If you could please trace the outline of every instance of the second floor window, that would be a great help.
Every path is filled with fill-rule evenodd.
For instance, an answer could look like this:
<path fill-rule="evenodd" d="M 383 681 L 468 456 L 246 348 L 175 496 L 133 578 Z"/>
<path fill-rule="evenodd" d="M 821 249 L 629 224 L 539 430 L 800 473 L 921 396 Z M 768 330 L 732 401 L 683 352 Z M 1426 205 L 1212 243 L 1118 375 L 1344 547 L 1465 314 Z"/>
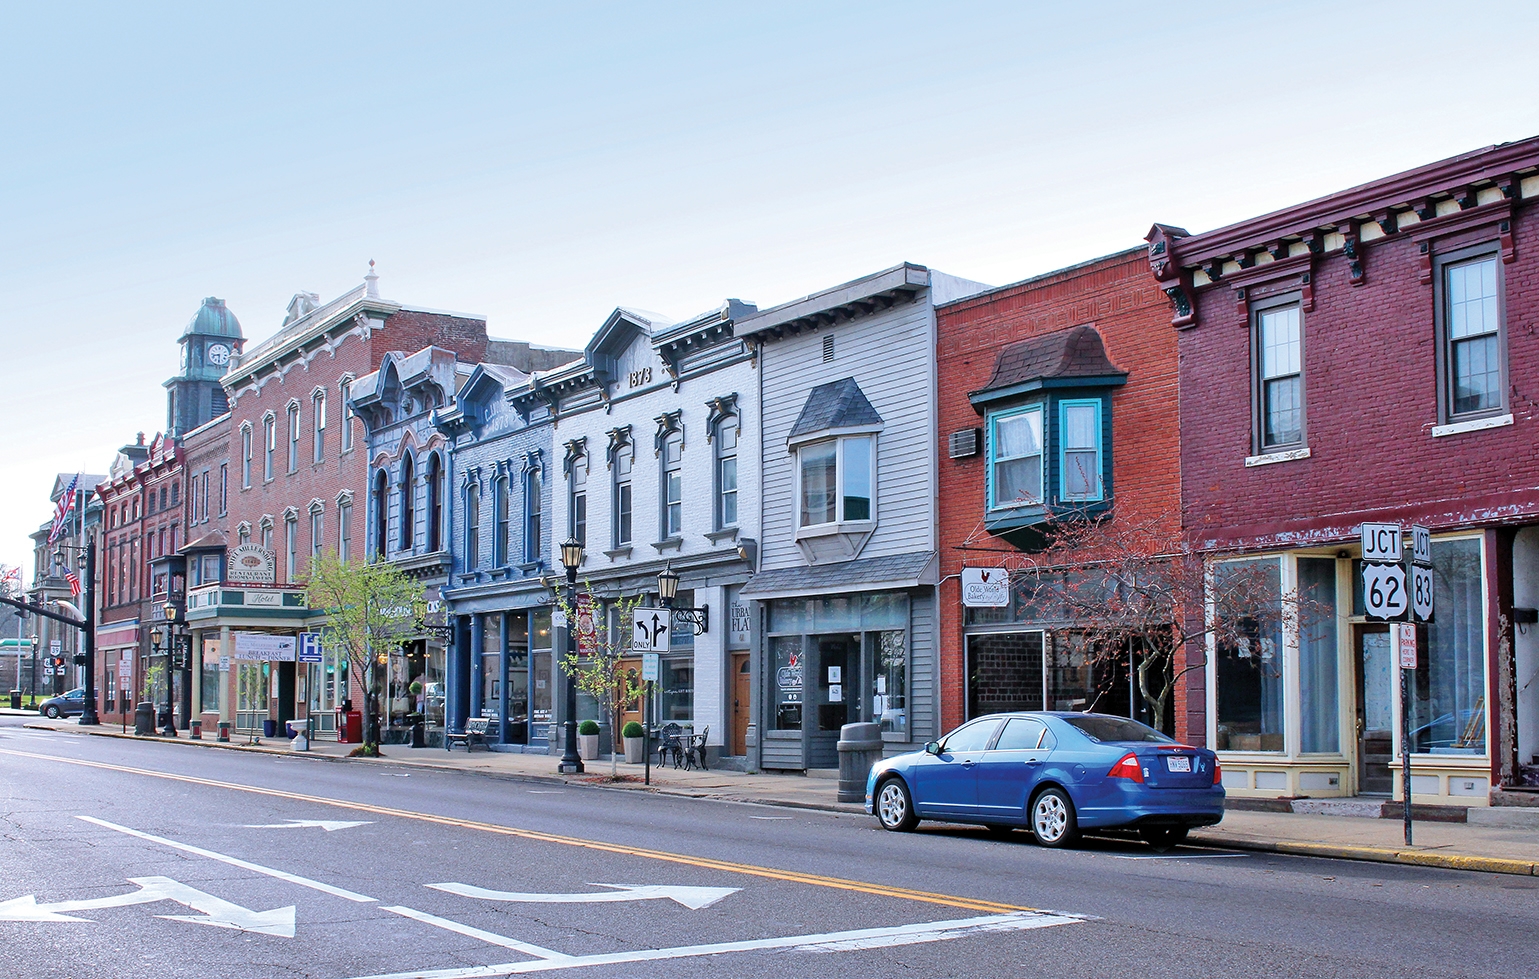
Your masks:
<path fill-rule="evenodd" d="M 493 545 L 493 565 L 500 567 L 508 563 L 511 530 L 510 519 L 511 514 L 510 491 L 510 481 L 508 476 L 502 475 L 497 478 L 494 484 L 494 492 L 495 524 Z"/>
<path fill-rule="evenodd" d="M 716 485 L 717 501 L 715 517 L 718 529 L 736 526 L 738 521 L 738 479 L 737 468 L 738 437 L 737 416 L 728 416 L 718 424 L 716 435 Z"/>
<path fill-rule="evenodd" d="M 465 550 L 466 569 L 476 569 L 480 565 L 480 486 L 473 481 L 466 485 L 465 493 L 466 501 Z"/>
<path fill-rule="evenodd" d="M 352 523 L 352 504 L 350 500 L 344 500 L 338 504 L 338 547 L 337 552 L 339 561 L 346 562 L 350 560 L 351 527 Z"/>
<path fill-rule="evenodd" d="M 1302 328 L 1300 307 L 1296 301 L 1283 305 L 1260 309 L 1253 314 L 1255 341 L 1255 381 L 1256 444 L 1260 452 L 1282 450 L 1303 444 L 1304 408 L 1302 378 Z"/>
<path fill-rule="evenodd" d="M 1498 412 L 1505 406 L 1503 319 L 1500 298 L 1499 265 L 1496 254 L 1487 254 L 1473 259 L 1449 262 L 1441 266 L 1442 314 L 1444 340 L 1442 357 L 1445 417 L 1452 418 Z"/>
<path fill-rule="evenodd" d="M 527 470 L 524 478 L 525 512 L 524 563 L 531 564 L 539 562 L 542 554 L 542 542 L 541 538 L 543 483 L 541 471 L 538 467 Z"/>
<path fill-rule="evenodd" d="M 288 447 L 287 470 L 290 474 L 297 471 L 299 455 L 300 423 L 300 413 L 298 404 L 291 404 L 287 412 L 288 424 Z"/>
<path fill-rule="evenodd" d="M 251 484 L 251 474 L 253 453 L 252 436 L 252 430 L 248 427 L 243 427 L 241 432 L 242 436 L 242 448 L 241 452 L 242 466 L 241 471 L 243 488 L 249 488 Z"/>
<path fill-rule="evenodd" d="M 588 462 L 587 454 L 583 454 L 573 458 L 570 479 L 569 518 L 568 533 L 586 547 L 587 513 L 587 494 Z"/>
<path fill-rule="evenodd" d="M 327 412 L 326 399 L 324 391 L 317 391 L 312 398 L 313 420 L 313 462 L 319 463 L 324 459 L 324 438 L 327 425 Z"/>
<path fill-rule="evenodd" d="M 1101 404 L 1099 400 L 1073 400 L 1060 402 L 1060 475 L 1059 500 L 1085 502 L 1103 499 L 1101 448 Z"/>
<path fill-rule="evenodd" d="M 298 551 L 298 523 L 297 516 L 292 515 L 285 517 L 285 582 L 292 583 L 296 580 Z"/>
<path fill-rule="evenodd" d="M 806 527 L 835 523 L 873 520 L 874 438 L 868 434 L 827 440 L 809 444 L 799 449 L 799 526 Z"/>
<path fill-rule="evenodd" d="M 310 529 L 311 545 L 310 549 L 312 560 L 319 558 L 322 552 L 324 536 L 323 531 L 323 511 L 317 507 L 310 511 Z"/>
<path fill-rule="evenodd" d="M 662 462 L 661 501 L 662 505 L 661 520 L 661 535 L 663 539 L 678 537 L 682 531 L 682 452 L 683 442 L 682 433 L 675 430 L 667 435 L 662 446 L 661 458 Z"/>
<path fill-rule="evenodd" d="M 614 477 L 613 509 L 614 517 L 614 544 L 616 548 L 628 546 L 632 539 L 632 478 L 634 462 L 634 446 L 627 442 L 616 450 L 613 463 Z"/>
<path fill-rule="evenodd" d="M 401 473 L 400 494 L 400 549 L 408 552 L 413 549 L 415 521 L 415 475 L 412 457 L 408 454 L 403 460 Z"/>
<path fill-rule="evenodd" d="M 220 467 L 219 500 L 219 514 L 222 516 L 226 515 L 228 504 L 228 463 L 222 463 Z"/>
<path fill-rule="evenodd" d="M 995 509 L 1042 504 L 1044 492 L 1043 411 L 1040 404 L 992 414 L 989 421 L 989 508 Z"/>
<path fill-rule="evenodd" d="M 425 477 L 425 487 L 427 495 L 426 517 L 427 521 L 426 534 L 427 549 L 429 553 L 435 553 L 443 549 L 442 537 L 443 505 L 443 487 L 444 471 L 438 455 L 434 453 L 429 456 Z"/>
<path fill-rule="evenodd" d="M 374 516 L 374 527 L 373 542 L 375 558 L 383 560 L 386 555 L 388 544 L 388 477 L 382 469 L 376 476 L 372 504 Z"/>
<path fill-rule="evenodd" d="M 345 453 L 352 449 L 353 438 L 352 433 L 354 413 L 350 401 L 350 394 L 351 380 L 343 380 L 339 386 L 343 413 L 342 418 L 342 427 L 340 443 L 340 451 Z"/>
<path fill-rule="evenodd" d="M 275 419 L 269 415 L 264 421 L 264 480 L 271 480 L 274 475 L 274 467 L 276 443 L 276 426 Z"/>

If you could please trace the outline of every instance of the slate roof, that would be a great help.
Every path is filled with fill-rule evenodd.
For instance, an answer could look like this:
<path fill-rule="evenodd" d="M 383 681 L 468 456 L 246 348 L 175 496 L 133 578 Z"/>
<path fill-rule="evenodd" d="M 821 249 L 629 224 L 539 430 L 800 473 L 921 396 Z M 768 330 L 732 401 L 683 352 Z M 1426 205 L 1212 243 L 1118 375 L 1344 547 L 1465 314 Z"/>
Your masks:
<path fill-rule="evenodd" d="M 1093 325 L 1082 325 L 1008 344 L 1000 350 L 993 374 L 986 386 L 972 393 L 976 394 L 1016 385 L 1046 380 L 1116 376 L 1126 378 L 1126 373 L 1111 362 L 1107 356 L 1101 336 Z"/>
<path fill-rule="evenodd" d="M 854 378 L 850 377 L 820 385 L 812 389 L 790 434 L 790 440 L 806 434 L 840 428 L 881 425 L 883 420 L 867 399 Z"/>
<path fill-rule="evenodd" d="M 858 591 L 908 587 L 935 583 L 933 569 L 936 558 L 935 552 L 921 551 L 831 564 L 762 571 L 752 577 L 743 587 L 741 596 L 761 599 L 854 590 Z"/>

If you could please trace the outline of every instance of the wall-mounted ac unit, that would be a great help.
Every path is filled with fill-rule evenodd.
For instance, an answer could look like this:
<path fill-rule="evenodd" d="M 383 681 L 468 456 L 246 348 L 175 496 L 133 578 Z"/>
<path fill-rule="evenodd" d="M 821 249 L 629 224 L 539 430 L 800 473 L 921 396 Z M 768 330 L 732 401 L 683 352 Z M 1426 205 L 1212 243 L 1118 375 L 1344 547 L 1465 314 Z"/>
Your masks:
<path fill-rule="evenodd" d="M 980 451 L 981 430 L 977 428 L 970 428 L 952 432 L 948 441 L 948 453 L 950 458 L 954 459 L 965 458 L 977 455 Z"/>

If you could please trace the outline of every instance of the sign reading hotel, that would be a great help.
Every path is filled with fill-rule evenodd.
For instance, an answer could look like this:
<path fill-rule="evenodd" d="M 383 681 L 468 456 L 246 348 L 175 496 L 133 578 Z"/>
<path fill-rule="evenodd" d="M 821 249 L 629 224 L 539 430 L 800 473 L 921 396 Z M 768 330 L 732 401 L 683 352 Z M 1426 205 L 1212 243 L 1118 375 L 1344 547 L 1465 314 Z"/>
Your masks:
<path fill-rule="evenodd" d="M 1010 603 L 1010 587 L 1008 570 L 1004 568 L 963 568 L 960 575 L 963 603 L 964 607 L 1008 607 Z"/>
<path fill-rule="evenodd" d="M 244 583 L 271 584 L 275 582 L 276 561 L 275 552 L 252 543 L 238 544 L 229 554 L 226 581 Z"/>

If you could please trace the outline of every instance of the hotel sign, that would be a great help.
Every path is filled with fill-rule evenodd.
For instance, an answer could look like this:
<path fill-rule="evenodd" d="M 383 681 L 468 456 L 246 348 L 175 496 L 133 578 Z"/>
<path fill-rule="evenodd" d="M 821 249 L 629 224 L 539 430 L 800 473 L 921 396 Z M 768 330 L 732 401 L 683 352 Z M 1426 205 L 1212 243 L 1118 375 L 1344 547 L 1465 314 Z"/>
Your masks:
<path fill-rule="evenodd" d="M 225 580 L 234 583 L 253 583 L 270 584 L 275 582 L 276 562 L 275 553 L 257 544 L 246 543 L 238 545 L 230 551 Z"/>

